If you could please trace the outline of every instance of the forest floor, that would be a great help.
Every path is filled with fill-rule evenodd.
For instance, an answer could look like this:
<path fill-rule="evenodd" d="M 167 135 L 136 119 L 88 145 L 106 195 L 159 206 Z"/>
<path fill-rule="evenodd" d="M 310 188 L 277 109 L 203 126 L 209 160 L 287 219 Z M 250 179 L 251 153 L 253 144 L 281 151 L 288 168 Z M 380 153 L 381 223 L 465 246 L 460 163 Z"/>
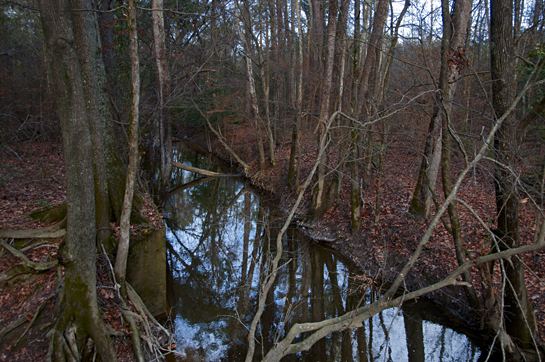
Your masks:
<path fill-rule="evenodd" d="M 350 227 L 349 184 L 343 182 L 336 205 L 329 210 L 322 221 L 316 224 L 301 224 L 302 228 L 316 240 L 325 242 L 339 251 L 363 272 L 383 281 L 389 281 L 410 256 L 427 226 L 427 222 L 410 219 L 406 214 L 413 190 L 419 163 L 418 154 L 402 141 L 392 140 L 385 155 L 384 169 L 380 187 L 382 203 L 379 221 L 374 223 L 376 184 L 363 190 L 365 205 L 362 211 L 362 229 L 356 236 L 351 236 Z M 48 226 L 36 222 L 28 216 L 30 212 L 64 203 L 66 195 L 62 146 L 54 143 L 22 143 L 0 149 L 0 229 L 27 229 Z M 57 279 L 55 268 L 44 273 L 35 274 L 16 283 L 12 281 L 0 284 L 0 361 L 44 361 L 49 347 L 46 332 L 50 329 L 56 307 Z M 288 210 L 295 197 L 288 189 L 286 172 L 289 159 L 289 144 L 280 144 L 276 152 L 277 166 L 262 173 L 255 173 L 258 168 L 253 149 L 247 146 L 255 144 L 251 131 L 241 126 L 225 128 L 224 133 L 237 153 L 252 166 L 254 184 L 281 197 L 281 209 Z M 440 279 L 457 266 L 451 236 L 440 224 L 407 280 L 407 288 L 412 290 Z M 466 201 L 493 227 L 495 209 L 493 196 L 494 192 L 490 174 L 484 167 L 475 170 L 460 190 L 460 198 Z M 541 337 L 545 339 L 545 252 L 541 250 L 532 255 L 525 255 L 527 287 L 535 310 Z M 489 251 L 490 241 L 483 229 L 466 209 L 460 208 L 466 246 L 472 255 L 481 255 Z M 448 288 L 427 297 L 438 302 L 462 318 L 467 317 L 465 301 L 459 289 Z M 524 244 L 532 241 L 535 231 L 536 210 L 528 203 L 521 205 L 521 234 Z M 56 259 L 57 240 L 28 248 L 27 257 L 36 262 Z M 315 141 L 310 133 L 302 142 L 301 159 L 302 181 L 312 164 L 312 156 L 316 151 Z M 101 303 L 112 304 L 113 300 L 106 287 L 109 283 L 107 265 L 98 257 L 98 278 Z M 0 275 L 19 262 L 10 252 L 0 247 Z M 116 348 L 121 360 L 132 360 L 129 335 L 124 339 L 116 339 Z M 22 320 L 18 335 L 30 326 L 22 338 L 8 338 L 11 332 L 3 335 L 5 328 L 17 320 Z M 186 129 L 183 136 L 207 146 L 206 136 L 200 134 L 190 134 Z M 216 154 L 226 160 L 231 159 L 218 142 L 211 141 Z M 106 314 L 114 329 L 121 330 L 119 315 Z M 311 201 L 308 191 L 297 213 L 305 214 Z M 334 154 L 328 159 L 332 163 L 336 162 Z"/>

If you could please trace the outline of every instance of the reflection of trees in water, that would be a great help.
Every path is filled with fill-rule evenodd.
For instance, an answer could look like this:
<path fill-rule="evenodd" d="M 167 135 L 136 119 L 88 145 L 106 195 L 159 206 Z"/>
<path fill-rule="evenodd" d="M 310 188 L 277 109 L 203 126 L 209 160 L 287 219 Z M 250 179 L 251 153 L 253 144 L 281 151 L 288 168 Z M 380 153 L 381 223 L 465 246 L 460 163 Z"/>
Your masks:
<path fill-rule="evenodd" d="M 223 300 L 228 296 L 224 293 L 223 297 L 218 297 L 218 293 L 223 290 L 230 291 L 229 284 L 233 278 L 233 267 L 231 263 L 237 253 L 224 243 L 224 237 L 226 225 L 221 223 L 223 217 L 243 193 L 243 188 L 234 198 L 232 190 L 221 187 L 221 178 L 212 183 L 212 187 L 200 188 L 177 194 L 176 198 L 186 199 L 186 204 L 191 204 L 198 211 L 192 217 L 195 221 L 190 229 L 185 222 L 180 222 L 178 209 L 172 210 L 172 217 L 167 220 L 167 224 L 172 231 L 172 236 L 168 249 L 170 255 L 169 260 L 178 261 L 171 266 L 172 273 L 177 275 L 174 279 L 177 304 L 180 308 L 194 308 L 194 306 L 204 304 L 209 306 L 203 310 L 223 310 L 226 315 L 230 310 Z M 206 316 L 193 316 L 199 320 Z"/>
<path fill-rule="evenodd" d="M 424 342 L 422 320 L 418 315 L 412 315 L 404 314 L 403 317 L 405 329 L 406 331 L 410 331 L 410 333 L 406 333 L 408 356 L 409 362 L 425 361 L 424 346 Z"/>
<path fill-rule="evenodd" d="M 275 251 L 275 243 L 282 221 L 276 210 L 255 196 L 238 182 L 224 178 L 217 178 L 193 188 L 183 189 L 172 196 L 167 224 L 172 231 L 168 252 L 171 279 L 176 298 L 174 311 L 180 316 L 207 333 L 222 334 L 221 340 L 229 341 L 229 350 L 224 358 L 228 360 L 242 360 L 246 352 L 248 333 L 247 327 L 256 311 L 257 296 L 264 277 L 270 270 L 270 263 Z M 287 331 L 296 323 L 313 322 L 337 316 L 378 299 L 378 292 L 369 288 L 367 278 L 353 277 L 335 255 L 311 243 L 295 229 L 289 229 L 284 238 L 283 254 L 278 275 L 268 296 L 256 337 L 263 350 L 267 350 L 286 335 Z M 390 344 L 384 343 L 391 329 L 391 314 L 381 314 L 364 322 L 360 329 L 334 333 L 314 345 L 310 351 L 286 357 L 287 361 L 303 360 L 322 361 L 371 361 L 377 359 L 394 360 L 399 352 L 399 338 Z M 422 319 L 411 319 L 404 313 L 397 316 L 399 320 L 396 326 L 403 334 L 407 347 L 406 358 L 417 361 L 424 353 L 424 332 Z M 437 355 L 442 354 L 443 341 L 437 340 Z M 196 178 L 185 176 L 184 183 L 190 182 Z M 467 361 L 475 355 L 474 351 L 467 354 Z M 195 162 L 194 167 L 209 167 Z"/>

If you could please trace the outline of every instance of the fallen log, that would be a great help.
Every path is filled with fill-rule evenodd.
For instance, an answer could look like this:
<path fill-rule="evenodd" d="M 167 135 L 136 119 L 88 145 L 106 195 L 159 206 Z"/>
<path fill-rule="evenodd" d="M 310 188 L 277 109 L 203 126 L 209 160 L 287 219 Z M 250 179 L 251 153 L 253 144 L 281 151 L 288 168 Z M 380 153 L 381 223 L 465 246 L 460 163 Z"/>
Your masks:
<path fill-rule="evenodd" d="M 197 168 L 189 166 L 173 161 L 173 165 L 176 167 L 195 173 L 206 176 L 213 176 L 211 177 L 218 176 L 222 176 L 222 174 Z"/>

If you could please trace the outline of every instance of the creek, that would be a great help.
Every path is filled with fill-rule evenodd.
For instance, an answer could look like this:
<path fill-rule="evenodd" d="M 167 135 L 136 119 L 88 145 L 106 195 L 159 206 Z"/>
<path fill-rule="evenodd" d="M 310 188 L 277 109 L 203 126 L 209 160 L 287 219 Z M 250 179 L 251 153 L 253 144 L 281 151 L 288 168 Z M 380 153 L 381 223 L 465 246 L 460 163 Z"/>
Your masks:
<path fill-rule="evenodd" d="M 258 288 L 266 272 L 276 238 L 284 220 L 277 207 L 277 200 L 259 194 L 237 177 L 207 178 L 176 168 L 173 178 L 174 188 L 163 212 L 167 226 L 167 296 L 172 310 L 171 319 L 179 354 L 177 361 L 244 361 L 247 346 L 248 328 L 256 309 Z M 317 321 L 341 315 L 363 303 L 369 303 L 378 298 L 378 292 L 370 286 L 369 279 L 359 274 L 339 256 L 308 239 L 296 228 L 292 226 L 284 236 L 282 266 L 269 296 L 256 337 L 256 354 L 268 350 L 294 323 Z M 449 321 L 436 306 L 421 301 L 385 311 L 364 322 L 364 326 L 355 330 L 334 333 L 315 344 L 308 352 L 286 357 L 285 361 L 476 361 L 485 356 L 487 349 L 477 339 L 463 333 L 459 327 Z M 181 144 L 175 147 L 175 161 L 199 168 L 219 172 L 226 172 L 209 156 L 198 153 Z"/>

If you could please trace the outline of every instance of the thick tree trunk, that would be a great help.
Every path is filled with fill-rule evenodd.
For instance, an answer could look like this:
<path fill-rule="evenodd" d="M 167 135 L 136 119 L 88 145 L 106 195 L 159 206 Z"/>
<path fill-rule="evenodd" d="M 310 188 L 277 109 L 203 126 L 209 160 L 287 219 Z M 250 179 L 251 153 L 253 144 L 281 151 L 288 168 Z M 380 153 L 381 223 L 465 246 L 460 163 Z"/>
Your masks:
<path fill-rule="evenodd" d="M 102 56 L 102 50 L 98 28 L 97 16 L 94 10 L 92 2 L 84 0 L 69 0 L 73 9 L 83 9 L 87 11 L 78 11 L 72 13 L 75 40 L 78 45 L 77 50 L 85 86 L 84 89 L 93 145 L 95 180 L 96 219 L 98 244 L 106 243 L 111 234 L 110 225 L 113 213 L 108 195 L 108 186 L 102 132 L 103 124 L 111 121 L 110 112 L 107 95 L 105 91 L 105 73 Z M 107 249 L 111 250 L 114 245 L 108 245 Z"/>
<path fill-rule="evenodd" d="M 112 0 L 101 1 L 100 10 L 103 10 L 97 14 L 100 33 L 102 51 L 96 54 L 97 57 L 102 57 L 103 65 L 97 62 L 98 67 L 96 76 L 100 83 L 101 97 L 105 97 L 100 102 L 105 102 L 108 106 L 109 110 L 101 120 L 101 128 L 106 175 L 108 187 L 108 195 L 112 216 L 112 220 L 119 220 L 123 203 L 125 175 L 124 168 L 118 145 L 120 140 L 116 135 L 113 119 L 120 121 L 121 116 L 118 112 L 117 102 L 119 101 L 119 86 L 115 76 L 116 70 L 115 64 L 114 39 L 114 33 L 115 19 L 113 11 L 116 2 Z"/>
<path fill-rule="evenodd" d="M 68 0 L 39 1 L 39 5 L 50 64 L 51 75 L 57 100 L 59 116 L 61 123 L 66 170 L 67 192 L 67 229 L 66 246 L 63 252 L 68 262 L 65 266 L 66 300 L 66 315 L 73 317 L 86 333 L 92 337 L 102 360 L 115 361 L 116 355 L 104 323 L 98 310 L 96 290 L 96 249 L 95 194 L 93 164 L 93 151 L 82 74 L 73 32 L 72 11 Z"/>
<path fill-rule="evenodd" d="M 115 15 L 113 11 L 115 7 L 115 0 L 103 0 L 101 2 L 98 14 L 97 13 L 101 39 L 102 53 L 107 80 L 107 84 L 110 96 L 109 101 L 113 103 L 117 102 L 119 97 L 119 86 L 115 79 L 116 68 L 115 63 L 114 35 L 115 21 Z M 113 112 L 118 120 L 120 115 Z"/>
<path fill-rule="evenodd" d="M 515 117 L 511 114 L 505 121 L 496 135 L 494 142 L 496 162 L 495 171 L 495 182 L 497 213 L 497 232 L 499 246 L 502 250 L 520 246 L 518 207 L 519 207 L 519 197 L 516 185 L 517 179 L 513 160 L 517 146 Z M 491 13 L 491 64 L 492 86 L 492 99 L 496 118 L 503 116 L 513 101 L 516 87 L 515 80 L 513 28 L 513 3 L 509 1 L 491 1 L 490 5 Z M 507 333 L 513 337 L 522 348 L 533 348 L 536 334 L 536 326 L 533 308 L 528 298 L 524 277 L 524 271 L 523 266 L 519 258 L 513 258 L 510 263 L 505 263 L 507 285 L 505 294 L 504 313 L 506 319 Z"/>

